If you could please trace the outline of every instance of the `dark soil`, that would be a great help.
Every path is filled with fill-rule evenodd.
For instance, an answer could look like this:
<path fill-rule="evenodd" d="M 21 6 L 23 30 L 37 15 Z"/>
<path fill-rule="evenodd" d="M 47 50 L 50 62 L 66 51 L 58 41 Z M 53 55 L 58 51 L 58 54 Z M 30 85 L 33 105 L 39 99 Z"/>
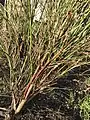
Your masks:
<path fill-rule="evenodd" d="M 26 104 L 21 112 L 16 116 L 15 116 L 14 120 L 82 120 L 80 114 L 80 110 L 78 104 L 79 99 L 82 99 L 85 95 L 86 94 L 82 91 L 85 89 L 85 85 L 84 81 L 87 76 L 89 76 L 90 69 L 89 71 L 90 66 L 83 66 L 80 68 L 76 68 L 71 71 L 63 78 L 61 78 L 57 80 L 57 84 L 52 87 L 53 88 L 52 91 L 47 92 L 39 94 Z M 11 99 L 9 95 L 7 96 L 3 96 L 3 98 L 1 94 L 0 99 L 0 107 L 8 107 L 10 105 Z M 71 92 L 73 96 L 73 101 L 72 98 L 70 96 L 70 94 Z M 0 120 L 4 120 L 4 118 L 0 118 Z M 87 72 L 84 71 L 88 70 Z M 84 72 L 84 75 L 83 73 Z"/>

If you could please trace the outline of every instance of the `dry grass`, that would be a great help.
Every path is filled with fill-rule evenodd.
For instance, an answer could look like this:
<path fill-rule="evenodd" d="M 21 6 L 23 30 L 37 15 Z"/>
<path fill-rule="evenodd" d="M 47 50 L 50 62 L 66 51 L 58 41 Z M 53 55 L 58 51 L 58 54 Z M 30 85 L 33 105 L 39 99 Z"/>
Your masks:
<path fill-rule="evenodd" d="M 0 5 L 0 19 L 2 23 L 2 28 L 0 32 L 0 59 L 4 60 L 4 57 L 8 64 L 7 65 L 9 72 L 9 76 L 8 76 L 5 84 L 7 84 L 9 90 L 12 94 L 12 109 L 14 109 L 16 113 L 21 112 L 20 111 L 27 100 L 32 98 L 37 94 L 41 92 L 45 89 L 50 89 L 51 86 L 56 83 L 56 78 L 58 78 L 64 75 L 69 71 L 74 68 L 81 65 L 90 63 L 90 54 L 88 50 L 90 46 L 90 21 L 89 17 L 90 11 L 89 0 L 83 0 L 80 2 L 76 0 L 66 1 L 68 0 L 56 0 L 55 2 L 52 0 L 48 0 L 44 3 L 44 7 L 42 7 L 42 13 L 40 19 L 40 21 L 34 21 L 35 11 L 36 7 L 37 9 L 38 1 L 36 1 L 33 5 L 33 7 L 31 7 L 30 2 L 30 0 L 24 1 L 9 0 L 6 4 L 5 8 Z M 16 108 L 17 104 L 19 104 L 18 107 L 17 106 Z"/>

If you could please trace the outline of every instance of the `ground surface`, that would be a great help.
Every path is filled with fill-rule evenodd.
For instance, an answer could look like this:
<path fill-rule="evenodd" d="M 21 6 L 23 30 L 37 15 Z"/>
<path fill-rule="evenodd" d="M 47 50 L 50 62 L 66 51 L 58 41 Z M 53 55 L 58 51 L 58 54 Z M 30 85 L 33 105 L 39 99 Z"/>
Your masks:
<path fill-rule="evenodd" d="M 83 83 L 85 75 L 88 75 L 86 74 L 82 76 L 82 73 L 88 68 L 84 66 L 84 69 L 79 68 L 75 69 L 72 71 L 65 77 L 57 80 L 57 84 L 54 86 L 54 89 L 48 93 L 43 93 L 39 94 L 26 104 L 25 106 L 19 115 L 15 116 L 14 120 L 83 120 L 80 116 L 80 110 L 78 106 L 78 101 L 80 97 L 82 99 L 85 94 L 83 92 L 79 92 L 84 88 L 84 83 Z M 1 93 L 0 98 L 0 107 L 8 107 L 10 105 L 11 99 L 9 96 L 10 95 L 2 95 Z M 4 120 L 5 119 L 0 117 L 0 120 Z M 71 92 L 73 96 L 70 95 Z M 75 107 L 76 106 L 78 107 Z"/>

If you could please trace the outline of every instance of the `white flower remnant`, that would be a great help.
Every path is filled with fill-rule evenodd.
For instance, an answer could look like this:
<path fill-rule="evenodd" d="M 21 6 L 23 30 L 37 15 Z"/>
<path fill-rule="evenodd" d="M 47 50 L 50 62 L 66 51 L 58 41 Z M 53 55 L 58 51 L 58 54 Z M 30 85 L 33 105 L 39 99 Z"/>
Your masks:
<path fill-rule="evenodd" d="M 45 6 L 46 0 L 38 0 L 38 2 L 37 6 L 35 10 L 35 14 L 33 22 L 34 21 L 40 21 L 41 17 L 43 17 L 45 20 L 45 12 L 43 10 Z M 35 5 L 34 4 L 34 1 L 32 0 L 31 1 L 31 6 Z M 42 15 L 42 14 L 43 14 L 44 15 Z"/>
<path fill-rule="evenodd" d="M 42 12 L 42 8 L 39 2 L 36 9 L 35 8 L 35 13 L 34 20 L 35 22 L 35 20 L 40 21 L 40 19 Z"/>

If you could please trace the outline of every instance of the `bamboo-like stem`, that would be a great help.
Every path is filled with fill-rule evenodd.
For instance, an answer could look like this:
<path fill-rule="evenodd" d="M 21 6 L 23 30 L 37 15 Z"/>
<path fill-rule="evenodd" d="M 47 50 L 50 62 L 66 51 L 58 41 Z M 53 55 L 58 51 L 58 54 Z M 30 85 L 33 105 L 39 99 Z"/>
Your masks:
<path fill-rule="evenodd" d="M 31 21 L 32 23 L 31 16 L 32 12 L 31 11 L 31 0 L 28 0 L 28 10 L 29 18 L 29 22 L 28 35 L 28 39 L 30 42 L 30 46 L 29 50 L 30 56 L 30 76 L 32 76 L 32 25 Z"/>
<path fill-rule="evenodd" d="M 19 113 L 26 102 L 26 99 L 22 99 L 17 108 L 15 112 L 15 114 Z"/>
<path fill-rule="evenodd" d="M 22 99 L 17 108 L 15 111 L 15 114 L 19 113 L 26 102 L 29 94 L 30 94 L 31 89 L 32 91 L 33 84 L 31 84 L 29 88 L 25 97 L 25 99 Z"/>
<path fill-rule="evenodd" d="M 42 72 L 44 72 L 45 69 L 49 64 L 51 62 L 47 61 L 47 63 L 34 75 L 28 84 L 26 88 L 24 94 L 25 99 L 26 98 L 29 88 L 31 85 L 31 83 L 38 79 Z M 29 92 L 30 92 L 30 91 L 29 90 Z"/>

